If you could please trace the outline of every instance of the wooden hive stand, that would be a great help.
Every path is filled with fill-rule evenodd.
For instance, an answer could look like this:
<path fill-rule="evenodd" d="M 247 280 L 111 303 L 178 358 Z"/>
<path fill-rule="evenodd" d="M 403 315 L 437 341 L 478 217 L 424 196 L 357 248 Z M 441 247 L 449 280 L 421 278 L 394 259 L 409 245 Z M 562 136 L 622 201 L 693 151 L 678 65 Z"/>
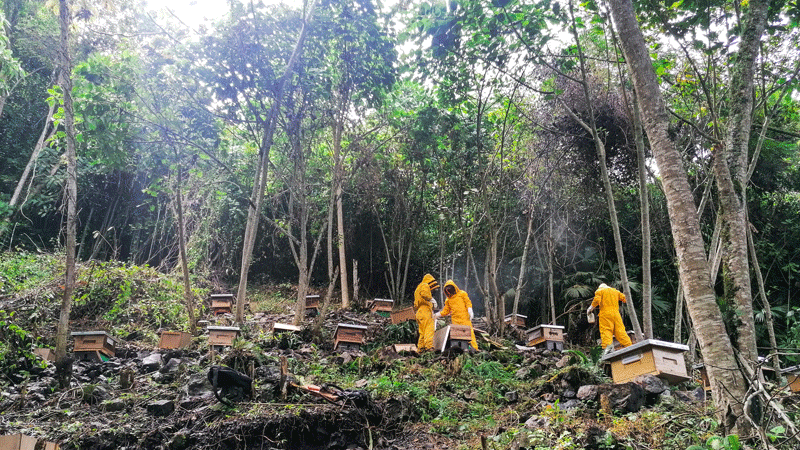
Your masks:
<path fill-rule="evenodd" d="M 210 294 L 211 304 L 211 309 L 214 315 L 225 314 L 232 314 L 232 310 L 234 301 L 234 294 L 227 293 L 223 294 Z"/>
<path fill-rule="evenodd" d="M 564 338 L 563 334 L 564 326 L 545 324 L 539 325 L 526 331 L 527 345 L 531 347 L 546 348 L 549 350 L 562 351 L 563 347 Z"/>
<path fill-rule="evenodd" d="M 162 331 L 160 335 L 159 348 L 162 349 L 176 349 L 188 347 L 191 343 L 192 337 L 191 333 L 172 331 Z"/>
<path fill-rule="evenodd" d="M 519 314 L 512 318 L 513 314 L 508 314 L 510 315 L 506 315 L 504 321 L 505 323 L 515 327 L 524 328 L 526 325 L 527 316 Z"/>
<path fill-rule="evenodd" d="M 793 366 L 785 368 L 781 371 L 787 382 L 789 389 L 794 393 L 800 392 L 800 366 Z"/>
<path fill-rule="evenodd" d="M 364 336 L 368 326 L 340 323 L 336 327 L 335 333 L 334 346 L 334 350 L 359 350 L 364 341 Z"/>
<path fill-rule="evenodd" d="M 384 299 L 376 298 L 369 302 L 368 302 L 367 306 L 371 312 L 376 313 L 383 315 L 387 315 L 393 311 L 394 301 L 390 299 Z"/>
<path fill-rule="evenodd" d="M 704 363 L 694 364 L 693 369 L 697 370 L 700 376 L 700 381 L 703 388 L 706 392 L 711 392 L 711 387 L 710 380 L 706 369 Z"/>
<path fill-rule="evenodd" d="M 314 315 L 319 313 L 320 301 L 320 295 L 306 295 L 305 300 L 305 310 L 307 314 L 314 314 Z"/>
<path fill-rule="evenodd" d="M 212 350 L 216 351 L 220 351 L 227 347 L 231 347 L 235 338 L 239 336 L 240 332 L 240 327 L 212 326 L 207 327 L 209 334 L 209 338 L 208 343 Z"/>
<path fill-rule="evenodd" d="M 413 305 L 405 308 L 397 310 L 391 312 L 391 318 L 392 324 L 397 324 L 402 323 L 408 321 L 416 321 L 416 314 Z"/>
<path fill-rule="evenodd" d="M 0 450 L 59 450 L 60 446 L 55 443 L 37 439 L 36 438 L 21 434 L 8 435 L 0 436 Z"/>
<path fill-rule="evenodd" d="M 610 363 L 614 383 L 624 383 L 632 380 L 640 375 L 649 374 L 654 375 L 672 384 L 676 384 L 690 379 L 687 373 L 683 354 L 690 349 L 685 345 L 651 339 L 648 339 L 602 356 L 601 361 Z"/>
<path fill-rule="evenodd" d="M 472 335 L 472 330 L 470 326 L 462 325 L 455 325 L 451 324 L 440 329 L 435 332 L 433 346 L 434 350 L 442 352 L 449 348 L 460 348 L 463 350 L 467 350 L 470 346 Z"/>
<path fill-rule="evenodd" d="M 99 362 L 107 361 L 115 356 L 115 351 L 118 340 L 104 331 L 87 331 L 83 332 L 71 332 L 74 339 L 74 353 L 77 360 L 85 360 Z"/>

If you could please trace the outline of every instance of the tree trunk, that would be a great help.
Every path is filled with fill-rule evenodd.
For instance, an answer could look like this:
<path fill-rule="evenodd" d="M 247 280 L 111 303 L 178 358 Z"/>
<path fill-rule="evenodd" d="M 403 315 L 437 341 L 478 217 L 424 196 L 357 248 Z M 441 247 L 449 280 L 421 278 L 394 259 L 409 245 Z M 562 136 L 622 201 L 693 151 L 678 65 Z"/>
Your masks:
<path fill-rule="evenodd" d="M 765 26 L 769 0 L 750 0 L 745 16 L 739 50 L 731 70 L 731 82 L 729 95 L 731 112 L 724 146 L 717 148 L 714 157 L 714 166 L 723 221 L 722 233 L 725 295 L 737 308 L 737 316 L 742 323 L 738 330 L 738 346 L 744 358 L 752 363 L 757 363 L 757 352 L 752 300 L 752 292 L 748 260 L 746 210 L 746 192 L 748 161 L 748 150 L 752 120 L 754 76 L 757 55 Z"/>
<path fill-rule="evenodd" d="M 261 209 L 269 166 L 268 162 L 278 115 L 281 105 L 284 90 L 296 62 L 302 52 L 304 41 L 308 32 L 311 19 L 316 2 L 312 0 L 305 18 L 296 44 L 279 83 L 274 100 L 265 124 L 265 129 L 259 153 L 259 161 L 257 166 L 252 195 L 248 211 L 240 271 L 240 279 L 237 292 L 236 322 L 240 324 L 244 322 L 244 306 L 245 302 L 249 268 L 251 263 L 253 250 L 261 213 Z"/>
<path fill-rule="evenodd" d="M 63 389 L 69 385 L 69 374 L 71 370 L 71 364 L 66 357 L 67 339 L 69 331 L 69 318 L 71 311 L 76 275 L 75 249 L 76 245 L 77 189 L 77 165 L 73 102 L 72 95 L 71 62 L 69 47 L 69 34 L 70 18 L 67 0 L 60 0 L 59 5 L 60 41 L 60 73 L 64 107 L 64 126 L 66 134 L 67 175 L 66 180 L 65 198 L 67 209 L 65 252 L 66 261 L 65 280 L 64 290 L 57 329 L 55 356 L 59 381 Z"/>
<path fill-rule="evenodd" d="M 179 162 L 179 155 L 176 148 L 175 153 L 177 164 L 177 182 L 175 187 L 176 197 L 176 208 L 178 223 L 179 252 L 180 256 L 184 289 L 184 297 L 187 310 L 189 325 L 189 331 L 192 336 L 196 331 L 196 320 L 194 312 L 194 299 L 190 284 L 189 273 L 186 251 L 186 244 L 181 190 L 183 185 L 181 164 Z"/>
<path fill-rule="evenodd" d="M 639 187 L 642 235 L 642 309 L 643 333 L 647 339 L 653 339 L 652 296 L 651 265 L 651 240 L 649 210 L 649 197 L 645 156 L 645 145 L 640 112 L 638 101 L 634 95 L 633 107 L 634 135 L 637 152 L 637 161 L 639 177 Z"/>
<path fill-rule="evenodd" d="M 748 245 L 755 275 L 757 281 L 759 296 L 763 306 L 765 315 L 765 324 L 767 328 L 770 344 L 770 355 L 775 373 L 781 374 L 780 361 L 778 355 L 778 347 L 774 327 L 774 321 L 770 304 L 765 292 L 764 282 L 757 256 L 755 248 L 751 229 L 747 227 L 747 235 Z"/>
<path fill-rule="evenodd" d="M 334 131 L 334 156 L 335 160 L 334 175 L 335 192 L 336 196 L 337 224 L 337 239 L 339 259 L 341 298 L 341 304 L 342 308 L 349 308 L 350 304 L 349 297 L 348 269 L 346 257 L 344 225 L 343 214 L 343 165 L 341 151 L 341 144 L 344 121 L 344 111 L 340 110 L 340 116 L 337 120 Z"/>
<path fill-rule="evenodd" d="M 523 248 L 523 253 L 521 257 L 519 274 L 515 291 L 515 295 L 511 323 L 516 323 L 516 319 L 518 312 L 519 301 L 521 296 L 521 292 L 524 285 L 525 277 L 527 266 L 527 259 L 530 246 L 533 222 L 533 215 L 532 211 L 529 211 L 527 226 L 526 236 Z"/>
<path fill-rule="evenodd" d="M 16 206 L 22 191 L 34 166 L 38 159 L 39 155 L 44 147 L 45 143 L 50 139 L 55 132 L 55 128 L 51 128 L 52 120 L 55 107 L 55 101 L 49 108 L 42 131 L 29 160 L 18 182 L 8 206 L 12 207 L 12 208 Z"/>
<path fill-rule="evenodd" d="M 599 135 L 594 116 L 594 111 L 586 77 L 586 71 L 583 52 L 574 17 L 572 2 L 569 3 L 571 17 L 573 22 L 570 28 L 577 46 L 579 63 L 582 76 L 581 84 L 589 111 L 589 124 L 583 123 L 562 100 L 562 104 L 569 114 L 583 126 L 586 130 L 590 132 L 597 152 L 607 203 L 614 240 L 619 272 L 624 294 L 627 300 L 626 305 L 634 330 L 637 340 L 642 340 L 643 336 L 642 331 L 635 308 L 629 285 L 618 219 L 613 191 L 611 185 L 607 167 L 605 146 Z"/>
<path fill-rule="evenodd" d="M 718 418 L 726 433 L 739 433 L 748 429 L 745 422 L 738 419 L 744 416 L 741 401 L 745 397 L 747 386 L 734 356 L 733 347 L 726 330 L 711 284 L 698 215 L 695 210 L 694 201 L 680 155 L 668 132 L 669 118 L 653 67 L 648 48 L 637 22 L 631 0 L 610 0 L 613 19 L 619 33 L 622 48 L 631 71 L 646 131 L 663 181 L 681 281 L 684 288 L 688 308 L 704 360 L 710 362 L 707 367 Z"/>

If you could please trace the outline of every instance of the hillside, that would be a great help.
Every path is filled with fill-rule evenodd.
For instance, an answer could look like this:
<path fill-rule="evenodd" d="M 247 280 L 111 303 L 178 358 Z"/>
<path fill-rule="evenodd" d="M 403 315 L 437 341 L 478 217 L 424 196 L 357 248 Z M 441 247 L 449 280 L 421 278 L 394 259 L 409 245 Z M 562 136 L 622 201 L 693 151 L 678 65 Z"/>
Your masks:
<path fill-rule="evenodd" d="M 107 263 L 80 267 L 79 292 L 73 313 L 72 331 L 104 330 L 119 340 L 115 356 L 104 362 L 75 361 L 70 388 L 58 390 L 54 366 L 31 354 L 33 347 L 52 346 L 58 309 L 59 273 L 57 260 L 48 256 L 6 255 L 2 263 L 0 330 L 2 337 L 2 397 L 0 401 L 0 435 L 20 433 L 61 444 L 62 449 L 572 449 L 647 449 L 736 448 L 733 439 L 723 447 L 711 447 L 723 441 L 710 409 L 695 381 L 667 387 L 654 377 L 616 386 L 591 356 L 598 349 L 576 348 L 567 341 L 564 353 L 516 346 L 512 340 L 479 340 L 481 351 L 474 354 L 455 351 L 419 354 L 394 352 L 391 344 L 416 342 L 416 327 L 411 321 L 393 326 L 389 318 L 365 310 L 341 311 L 334 308 L 324 318 L 320 336 L 312 336 L 310 315 L 299 333 L 271 333 L 273 323 L 291 323 L 292 286 L 259 286 L 249 293 L 251 311 L 233 347 L 217 355 L 208 351 L 208 334 L 202 329 L 186 350 L 158 350 L 158 331 L 184 329 L 179 283 L 151 269 Z M 222 365 L 253 374 L 255 396 L 228 407 L 216 401 L 206 374 L 212 365 Z M 366 344 L 358 351 L 334 352 L 333 333 L 338 322 L 366 325 Z M 338 386 L 339 401 L 332 403 L 295 386 Z M 213 325 L 230 325 L 230 317 L 210 315 L 207 300 L 200 308 L 200 317 Z M 207 280 L 194 280 L 198 298 L 205 299 L 214 288 Z M 281 395 L 281 358 L 287 359 L 289 376 L 286 396 Z M 781 445 L 780 430 L 774 430 L 775 445 Z"/>

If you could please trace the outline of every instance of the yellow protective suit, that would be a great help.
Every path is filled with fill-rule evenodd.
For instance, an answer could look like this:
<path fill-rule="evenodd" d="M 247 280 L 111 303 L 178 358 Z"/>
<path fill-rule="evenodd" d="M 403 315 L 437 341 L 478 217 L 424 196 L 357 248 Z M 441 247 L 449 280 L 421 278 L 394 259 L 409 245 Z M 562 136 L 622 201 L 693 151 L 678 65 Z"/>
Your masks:
<path fill-rule="evenodd" d="M 626 332 L 619 310 L 619 301 L 626 302 L 625 295 L 619 291 L 602 283 L 596 291 L 593 302 L 591 306 L 600 308 L 598 319 L 601 338 L 601 344 L 604 349 L 613 343 L 614 336 L 623 347 L 631 346 L 632 342 Z"/>
<path fill-rule="evenodd" d="M 455 294 L 447 297 L 443 309 L 438 313 L 442 316 L 452 315 L 451 320 L 453 324 L 462 325 L 468 325 L 471 329 L 471 340 L 470 345 L 476 350 L 478 350 L 477 344 L 468 309 L 472 308 L 472 304 L 466 292 L 459 289 L 452 280 L 448 280 L 445 285 L 445 292 L 448 285 L 455 287 Z"/>
<path fill-rule="evenodd" d="M 433 340 L 435 328 L 433 319 L 432 290 L 439 287 L 434 277 L 429 274 L 425 274 L 422 281 L 416 288 L 414 294 L 414 306 L 416 313 L 416 318 L 419 329 L 419 337 L 417 346 L 419 350 L 433 349 Z"/>

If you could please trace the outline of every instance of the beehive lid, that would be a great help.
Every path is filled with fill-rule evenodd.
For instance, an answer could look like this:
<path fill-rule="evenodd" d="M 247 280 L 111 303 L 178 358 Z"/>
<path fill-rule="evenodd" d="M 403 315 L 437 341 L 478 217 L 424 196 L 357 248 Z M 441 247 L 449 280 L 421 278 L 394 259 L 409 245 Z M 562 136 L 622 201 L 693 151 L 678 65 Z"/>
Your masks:
<path fill-rule="evenodd" d="M 784 374 L 800 374 L 800 365 L 799 365 L 788 367 L 781 369 L 781 373 Z"/>
<path fill-rule="evenodd" d="M 338 331 L 339 328 L 354 329 L 362 330 L 366 330 L 369 328 L 366 326 L 362 325 L 350 324 L 342 323 L 338 323 L 337 326 L 336 330 Z"/>
<path fill-rule="evenodd" d="M 301 327 L 290 324 L 287 324 L 275 322 L 273 326 L 273 332 L 296 332 L 301 330 Z"/>
<path fill-rule="evenodd" d="M 522 318 L 526 319 L 527 317 L 526 315 L 518 314 L 516 314 L 517 319 L 518 318 Z M 505 318 L 506 320 L 510 319 L 515 315 L 511 314 L 508 314 L 510 315 L 506 315 Z"/>
<path fill-rule="evenodd" d="M 230 293 L 219 293 L 215 294 L 211 294 L 210 297 L 213 299 L 231 299 L 235 296 L 234 295 Z"/>
<path fill-rule="evenodd" d="M 371 302 L 376 303 L 388 303 L 392 304 L 395 302 L 391 299 L 388 299 L 376 298 Z"/>
<path fill-rule="evenodd" d="M 319 299 L 320 297 L 320 295 L 316 294 L 312 294 L 310 295 L 306 295 L 306 299 Z"/>
<path fill-rule="evenodd" d="M 602 357 L 600 361 L 610 361 L 615 360 L 635 352 L 640 349 L 648 347 L 658 347 L 664 349 L 669 349 L 677 351 L 685 352 L 689 350 L 688 346 L 681 344 L 651 339 L 646 339 L 624 348 L 607 354 Z"/>
<path fill-rule="evenodd" d="M 75 337 L 82 336 L 103 336 L 107 338 L 112 340 L 115 344 L 119 342 L 119 340 L 110 335 L 104 331 L 83 331 L 81 332 L 71 332 L 71 336 Z"/>
<path fill-rule="evenodd" d="M 239 332 L 240 328 L 238 327 L 226 326 L 209 326 L 206 328 L 210 331 L 234 331 Z"/>
<path fill-rule="evenodd" d="M 564 326 L 545 324 L 541 325 L 537 325 L 537 326 L 527 330 L 526 333 L 528 333 L 541 328 L 547 328 L 562 329 L 566 328 Z"/>

